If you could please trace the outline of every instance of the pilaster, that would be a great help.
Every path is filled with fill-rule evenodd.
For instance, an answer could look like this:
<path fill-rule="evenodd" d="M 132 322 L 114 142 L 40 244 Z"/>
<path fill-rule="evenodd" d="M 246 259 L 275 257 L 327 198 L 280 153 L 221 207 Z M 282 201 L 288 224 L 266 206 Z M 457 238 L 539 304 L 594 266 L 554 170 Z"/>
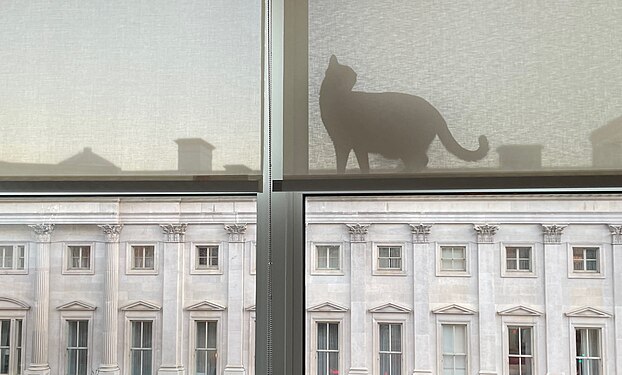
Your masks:
<path fill-rule="evenodd" d="M 36 256 L 35 279 L 34 323 L 31 362 L 24 373 L 27 375 L 49 375 L 51 371 L 49 365 L 49 360 L 48 356 L 49 350 L 49 339 L 48 335 L 49 329 L 49 278 L 50 258 L 51 236 L 54 229 L 54 224 L 38 224 L 29 226 L 34 232 L 36 239 Z"/>
<path fill-rule="evenodd" d="M 495 302 L 495 267 L 497 263 L 495 261 L 495 254 L 498 250 L 497 246 L 494 242 L 494 238 L 499 228 L 497 225 L 484 224 L 482 225 L 473 225 L 477 235 L 478 282 L 479 336 L 480 374 L 492 375 L 501 373 L 497 367 L 500 343 L 499 338 Z"/>
<path fill-rule="evenodd" d="M 162 363 L 158 371 L 158 375 L 167 375 L 171 374 L 180 375 L 186 374 L 183 366 L 182 351 L 184 337 L 183 332 L 184 327 L 183 323 L 184 267 L 184 240 L 187 224 L 166 224 L 161 225 L 165 238 L 163 245 L 163 285 L 162 330 Z"/>
<path fill-rule="evenodd" d="M 224 371 L 224 375 L 243 374 L 247 374 L 243 364 L 243 349 L 245 340 L 244 333 L 244 307 L 243 303 L 244 289 L 244 258 L 245 236 L 247 228 L 247 224 L 231 224 L 224 227 L 229 236 L 228 251 L 228 268 L 227 272 L 228 282 L 227 321 L 227 352 L 226 365 Z"/>
<path fill-rule="evenodd" d="M 99 367 L 99 373 L 118 375 L 120 371 L 118 363 L 118 317 L 119 271 L 119 241 L 120 235 L 123 225 L 99 225 L 103 232 L 105 237 L 106 257 L 106 264 L 104 292 L 104 330 L 103 341 L 102 362 Z"/>
<path fill-rule="evenodd" d="M 366 303 L 366 279 L 369 272 L 366 260 L 368 252 L 367 243 L 366 241 L 369 225 L 357 224 L 347 225 L 350 235 L 350 259 L 351 263 L 350 276 L 350 292 L 351 296 L 350 317 L 350 366 L 348 372 L 349 375 L 367 375 L 369 372 L 369 365 L 368 360 L 370 356 L 368 351 L 366 331 L 367 323 L 366 316 L 367 312 Z"/>
<path fill-rule="evenodd" d="M 566 225 L 556 225 L 558 224 L 546 225 L 543 224 L 544 260 L 545 294 L 545 303 L 546 341 L 547 375 L 559 375 L 564 374 L 568 366 L 569 362 L 567 347 L 568 345 L 568 338 L 562 333 L 568 331 L 564 326 L 562 310 L 563 306 L 563 297 L 562 282 L 567 272 L 567 263 L 565 253 L 565 249 L 561 241 L 563 231 Z"/>
<path fill-rule="evenodd" d="M 610 232 L 612 236 L 613 283 L 614 295 L 614 316 L 615 354 L 614 363 L 618 369 L 622 364 L 622 225 L 609 225 Z"/>
<path fill-rule="evenodd" d="M 434 246 L 430 244 L 428 239 L 432 225 L 428 224 L 411 224 L 413 247 L 414 292 L 414 335 L 413 339 L 414 345 L 414 368 L 413 375 L 429 375 L 433 374 L 434 349 L 434 336 L 433 323 L 431 317 L 429 301 L 429 288 L 430 280 L 434 277 L 431 270 L 434 270 Z"/>

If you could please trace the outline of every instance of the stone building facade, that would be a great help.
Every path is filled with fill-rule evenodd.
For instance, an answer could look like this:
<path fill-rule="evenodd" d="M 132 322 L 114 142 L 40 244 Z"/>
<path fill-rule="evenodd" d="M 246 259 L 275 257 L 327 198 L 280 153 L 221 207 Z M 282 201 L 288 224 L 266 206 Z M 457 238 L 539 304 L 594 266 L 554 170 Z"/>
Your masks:
<path fill-rule="evenodd" d="M 254 198 L 244 197 L 220 198 L 106 198 L 4 199 L 0 204 L 0 373 L 5 374 L 138 374 L 254 374 L 255 256 L 256 206 Z"/>

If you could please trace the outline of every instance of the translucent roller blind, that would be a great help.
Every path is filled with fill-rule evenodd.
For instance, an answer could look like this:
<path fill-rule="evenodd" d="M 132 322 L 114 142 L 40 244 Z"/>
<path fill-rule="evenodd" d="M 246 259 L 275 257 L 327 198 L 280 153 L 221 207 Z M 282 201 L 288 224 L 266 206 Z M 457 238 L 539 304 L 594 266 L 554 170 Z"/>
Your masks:
<path fill-rule="evenodd" d="M 120 1 L 4 1 L 0 3 L 0 168 L 0 176 L 199 175 L 223 174 L 250 175 L 260 173 L 261 143 L 261 2 L 244 0 Z"/>
<path fill-rule="evenodd" d="M 622 31 L 622 8 L 617 1 L 495 1 L 478 0 L 470 2 L 405 0 L 386 1 L 364 0 L 358 1 L 308 0 L 308 87 L 297 87 L 308 92 L 308 124 L 294 123 L 296 127 L 308 127 L 308 173 L 317 175 L 340 173 L 377 173 L 422 174 L 543 172 L 584 171 L 591 173 L 619 171 L 622 166 Z M 298 168 L 287 172 L 291 174 L 307 173 Z"/>

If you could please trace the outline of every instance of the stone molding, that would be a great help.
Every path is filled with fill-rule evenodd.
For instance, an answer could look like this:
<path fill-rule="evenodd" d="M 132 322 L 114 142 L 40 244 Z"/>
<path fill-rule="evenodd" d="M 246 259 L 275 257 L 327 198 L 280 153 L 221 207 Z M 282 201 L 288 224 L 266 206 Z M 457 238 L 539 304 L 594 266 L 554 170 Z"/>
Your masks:
<path fill-rule="evenodd" d="M 622 225 L 608 225 L 612 236 L 612 244 L 617 245 L 618 245 L 622 244 Z"/>
<path fill-rule="evenodd" d="M 431 311 L 434 314 L 461 315 L 474 315 L 477 313 L 476 311 L 460 305 L 456 304 L 452 304 L 443 307 L 437 308 Z"/>
<path fill-rule="evenodd" d="M 549 225 L 542 224 L 543 231 L 544 237 L 544 243 L 553 244 L 557 244 L 561 243 L 561 236 L 563 231 L 568 225 L 559 225 L 555 224 Z"/>
<path fill-rule="evenodd" d="M 474 230 L 477 232 L 477 243 L 494 243 L 494 237 L 500 227 L 498 225 L 482 224 L 480 225 L 473 225 Z"/>
<path fill-rule="evenodd" d="M 521 305 L 519 305 L 514 307 L 500 311 L 498 313 L 499 315 L 506 316 L 541 316 L 544 314 L 532 308 L 531 308 Z"/>
<path fill-rule="evenodd" d="M 368 231 L 370 225 L 368 224 L 361 224 L 358 223 L 354 224 L 346 224 L 349 230 L 351 239 L 351 242 L 365 242 Z"/>
<path fill-rule="evenodd" d="M 192 311 L 223 311 L 227 308 L 226 307 L 213 302 L 210 302 L 206 300 L 200 302 L 186 307 L 185 310 Z"/>
<path fill-rule="evenodd" d="M 50 242 L 51 240 L 51 236 L 54 229 L 54 224 L 36 224 L 34 225 L 29 225 L 29 226 L 34 232 L 37 239 L 37 242 Z"/>
<path fill-rule="evenodd" d="M 408 313 L 412 312 L 412 309 L 392 303 L 388 303 L 372 308 L 371 307 L 368 311 L 371 313 Z"/>
<path fill-rule="evenodd" d="M 328 301 L 317 305 L 307 308 L 307 311 L 312 312 L 347 312 L 349 308 Z"/>
<path fill-rule="evenodd" d="M 245 235 L 247 228 L 247 224 L 239 224 L 235 224 L 225 225 L 224 228 L 227 232 L 229 236 L 229 242 L 245 242 Z"/>
<path fill-rule="evenodd" d="M 613 316 L 606 312 L 593 307 L 586 306 L 564 313 L 568 317 L 580 317 L 601 318 L 610 318 Z"/>
<path fill-rule="evenodd" d="M 30 306 L 24 302 L 17 299 L 12 298 L 8 297 L 0 297 L 0 311 L 5 310 L 29 310 Z"/>
<path fill-rule="evenodd" d="M 100 227 L 104 233 L 106 242 L 117 242 L 119 241 L 120 233 L 123 227 L 123 225 L 122 224 L 116 225 L 104 224 L 106 225 L 98 225 L 99 229 Z"/>
<path fill-rule="evenodd" d="M 92 311 L 96 310 L 97 307 L 88 303 L 76 300 L 76 301 L 69 302 L 59 306 L 56 309 L 60 311 Z"/>
<path fill-rule="evenodd" d="M 428 238 L 431 231 L 432 224 L 425 224 L 422 223 L 418 224 L 410 224 L 412 235 L 413 233 L 413 243 L 427 243 L 429 242 Z"/>
<path fill-rule="evenodd" d="M 120 311 L 157 311 L 161 310 L 161 307 L 153 303 L 152 303 L 146 301 L 140 300 L 121 307 Z"/>
<path fill-rule="evenodd" d="M 187 228 L 187 224 L 161 224 L 160 226 L 163 232 L 166 237 L 166 242 L 183 242 L 185 234 Z"/>

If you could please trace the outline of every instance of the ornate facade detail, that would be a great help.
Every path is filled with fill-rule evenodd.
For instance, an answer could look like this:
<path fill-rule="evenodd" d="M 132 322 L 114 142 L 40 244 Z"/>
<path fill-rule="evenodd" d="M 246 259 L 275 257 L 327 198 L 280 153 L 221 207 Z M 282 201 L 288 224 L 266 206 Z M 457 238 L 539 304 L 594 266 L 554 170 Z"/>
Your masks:
<path fill-rule="evenodd" d="M 244 242 L 245 240 L 245 235 L 247 228 L 247 224 L 232 224 L 230 225 L 225 225 L 224 228 L 226 230 L 229 235 L 229 242 Z"/>
<path fill-rule="evenodd" d="M 29 226 L 34 232 L 38 242 L 50 242 L 51 238 L 51 235 L 54 229 L 54 224 L 38 224 L 34 225 L 29 225 Z"/>
<path fill-rule="evenodd" d="M 346 225 L 349 229 L 350 234 L 351 238 L 351 242 L 365 242 L 366 240 L 366 236 L 368 232 L 369 225 L 356 223 L 357 224 L 346 224 Z"/>
<path fill-rule="evenodd" d="M 432 224 L 424 224 L 422 223 L 420 224 L 413 225 L 413 224 L 410 225 L 413 236 L 413 242 L 416 243 L 428 243 L 428 237 L 431 231 Z"/>
<path fill-rule="evenodd" d="M 120 233 L 123 227 L 123 225 L 111 225 L 105 224 L 107 225 L 98 225 L 99 229 L 100 227 L 104 233 L 106 242 L 117 242 L 119 241 Z"/>
<path fill-rule="evenodd" d="M 500 227 L 496 225 L 484 224 L 482 225 L 474 225 L 474 229 L 477 233 L 477 243 L 494 243 L 494 237 L 499 228 Z"/>
<path fill-rule="evenodd" d="M 561 243 L 561 236 L 564 229 L 567 225 L 555 225 L 557 224 L 549 225 L 543 225 L 544 243 L 557 244 Z"/>
<path fill-rule="evenodd" d="M 617 245 L 618 245 L 622 244 L 622 225 L 609 225 L 610 232 L 612 236 L 612 244 Z"/>
<path fill-rule="evenodd" d="M 160 225 L 166 237 L 168 242 L 183 242 L 185 233 L 187 228 L 187 224 L 164 224 Z"/>

